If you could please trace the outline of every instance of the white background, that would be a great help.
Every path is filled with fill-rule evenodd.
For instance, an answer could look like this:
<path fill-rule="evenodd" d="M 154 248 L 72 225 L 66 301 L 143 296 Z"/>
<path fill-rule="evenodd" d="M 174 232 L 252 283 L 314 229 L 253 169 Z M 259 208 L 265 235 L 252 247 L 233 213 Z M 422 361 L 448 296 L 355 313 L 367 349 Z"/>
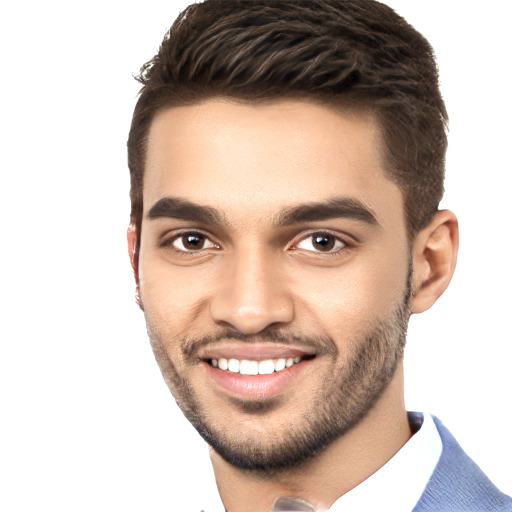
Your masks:
<path fill-rule="evenodd" d="M 1 80 L 1 232 L 0 475 L 0 510 L 10 511 L 151 511 L 198 510 L 213 488 L 206 447 L 181 415 L 162 380 L 147 342 L 143 317 L 133 302 L 133 285 L 124 240 L 129 208 L 125 143 L 138 86 L 131 76 L 154 54 L 166 29 L 187 2 L 153 1 L 13 2 L 0 16 Z M 458 268 L 451 287 L 431 311 L 412 319 L 406 358 L 407 404 L 410 409 L 430 411 L 441 417 L 467 451 L 500 488 L 512 495 L 510 426 L 511 358 L 510 185 L 511 159 L 510 40 L 506 1 L 388 0 L 391 5 L 427 37 L 436 48 L 451 125 L 445 205 L 455 211 L 460 218 L 461 248 Z"/>

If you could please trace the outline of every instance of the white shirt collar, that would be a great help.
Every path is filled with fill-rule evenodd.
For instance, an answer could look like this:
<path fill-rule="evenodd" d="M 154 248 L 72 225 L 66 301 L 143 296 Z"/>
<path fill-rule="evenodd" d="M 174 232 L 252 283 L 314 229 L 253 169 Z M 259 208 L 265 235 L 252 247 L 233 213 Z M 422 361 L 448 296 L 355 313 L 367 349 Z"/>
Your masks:
<path fill-rule="evenodd" d="M 359 485 L 338 499 L 330 508 L 329 512 L 367 512 L 373 510 L 381 512 L 411 512 L 419 500 L 439 460 L 442 450 L 442 442 L 436 427 L 430 414 L 409 413 L 415 421 L 423 421 L 421 427 L 401 449 L 382 467 Z M 204 512 L 224 512 L 224 508 L 218 495 L 210 501 Z"/>
<path fill-rule="evenodd" d="M 424 414 L 422 426 L 401 449 L 383 466 L 376 472 L 356 487 L 338 499 L 330 508 L 330 512 L 367 512 L 373 510 L 381 512 L 411 512 L 419 500 L 439 460 L 442 450 L 442 442 L 436 427 L 430 414 Z M 412 413 L 413 417 L 418 418 L 418 413 Z"/>

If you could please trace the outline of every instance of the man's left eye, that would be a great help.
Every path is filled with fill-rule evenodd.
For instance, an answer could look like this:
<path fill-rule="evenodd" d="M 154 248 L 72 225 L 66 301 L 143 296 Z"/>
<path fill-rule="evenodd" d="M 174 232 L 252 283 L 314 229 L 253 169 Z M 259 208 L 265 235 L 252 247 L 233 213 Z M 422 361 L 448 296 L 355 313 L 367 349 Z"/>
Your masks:
<path fill-rule="evenodd" d="M 295 248 L 310 251 L 317 252 L 330 253 L 337 252 L 348 245 L 338 237 L 329 233 L 319 232 L 317 233 L 313 233 L 308 236 L 295 245 Z"/>

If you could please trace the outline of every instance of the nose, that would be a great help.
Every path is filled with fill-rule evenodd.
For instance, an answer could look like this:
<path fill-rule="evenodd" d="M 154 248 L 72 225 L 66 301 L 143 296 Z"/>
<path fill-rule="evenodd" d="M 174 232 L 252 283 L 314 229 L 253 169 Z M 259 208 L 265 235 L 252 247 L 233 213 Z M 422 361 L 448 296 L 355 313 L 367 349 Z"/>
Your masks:
<path fill-rule="evenodd" d="M 221 276 L 218 288 L 213 292 L 210 304 L 210 315 L 214 322 L 220 325 L 227 326 L 245 334 L 255 334 L 272 325 L 277 326 L 282 326 L 291 322 L 294 316 L 294 308 L 292 298 L 287 288 L 284 276 L 280 275 L 279 266 L 261 251 L 247 249 L 236 255 L 234 262 L 229 262 L 229 269 Z"/>

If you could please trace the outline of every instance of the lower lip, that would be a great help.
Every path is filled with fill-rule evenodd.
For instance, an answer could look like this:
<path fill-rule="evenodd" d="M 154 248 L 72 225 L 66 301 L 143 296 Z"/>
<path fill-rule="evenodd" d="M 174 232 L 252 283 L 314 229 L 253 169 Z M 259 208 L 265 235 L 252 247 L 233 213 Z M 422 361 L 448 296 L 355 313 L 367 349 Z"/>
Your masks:
<path fill-rule="evenodd" d="M 225 370 L 221 370 L 212 366 L 204 361 L 200 363 L 205 368 L 210 379 L 225 392 L 234 396 L 245 399 L 259 399 L 271 397 L 280 393 L 310 365 L 312 360 L 304 360 L 286 369 L 266 375 L 243 375 Z"/>

